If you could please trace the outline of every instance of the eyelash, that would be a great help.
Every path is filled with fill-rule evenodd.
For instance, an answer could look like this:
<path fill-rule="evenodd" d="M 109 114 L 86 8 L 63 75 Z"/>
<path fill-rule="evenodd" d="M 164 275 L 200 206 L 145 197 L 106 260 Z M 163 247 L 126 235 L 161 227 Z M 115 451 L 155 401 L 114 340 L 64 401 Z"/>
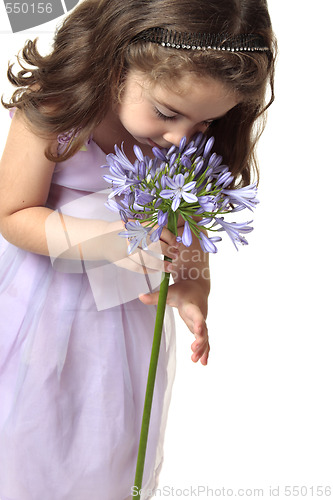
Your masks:
<path fill-rule="evenodd" d="M 155 107 L 154 106 L 154 110 L 157 116 L 161 119 L 165 121 L 172 120 L 174 120 L 176 118 L 176 114 L 175 116 L 167 116 L 162 113 Z"/>
<path fill-rule="evenodd" d="M 154 106 L 154 110 L 156 114 L 158 117 L 159 118 L 165 121 L 171 121 L 176 119 L 177 117 L 177 115 L 173 116 L 167 116 L 165 115 L 159 110 L 155 107 Z M 213 123 L 212 121 L 204 121 L 203 124 L 207 126 L 207 127 Z"/>

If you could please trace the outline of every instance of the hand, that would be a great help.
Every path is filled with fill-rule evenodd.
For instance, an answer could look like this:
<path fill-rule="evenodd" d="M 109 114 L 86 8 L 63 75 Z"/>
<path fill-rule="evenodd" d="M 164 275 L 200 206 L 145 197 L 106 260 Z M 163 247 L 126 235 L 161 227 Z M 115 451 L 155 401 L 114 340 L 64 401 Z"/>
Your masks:
<path fill-rule="evenodd" d="M 191 346 L 193 353 L 191 357 L 192 361 L 196 363 L 200 359 L 202 365 L 207 365 L 210 348 L 209 344 L 207 327 L 205 319 L 207 315 L 207 299 L 201 288 L 199 281 L 189 280 L 185 280 L 173 284 L 169 287 L 167 299 L 167 304 L 173 307 L 177 307 L 180 315 L 189 329 L 195 335 L 195 340 Z M 138 297 L 144 304 L 151 305 L 156 305 L 158 301 L 159 292 L 155 292 L 151 294 L 143 294 Z"/>

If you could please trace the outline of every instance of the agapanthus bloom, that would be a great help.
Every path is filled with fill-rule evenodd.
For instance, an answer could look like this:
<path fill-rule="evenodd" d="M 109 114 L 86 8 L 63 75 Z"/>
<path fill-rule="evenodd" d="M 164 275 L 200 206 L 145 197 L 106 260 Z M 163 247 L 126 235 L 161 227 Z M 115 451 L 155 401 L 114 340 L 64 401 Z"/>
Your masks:
<path fill-rule="evenodd" d="M 187 247 L 193 243 L 193 236 L 199 238 L 202 251 L 215 253 L 217 249 L 215 243 L 221 240 L 220 232 L 225 231 L 231 239 L 236 248 L 240 244 L 247 244 L 244 235 L 253 230 L 247 223 L 228 222 L 223 219 L 225 215 L 245 209 L 253 210 L 258 203 L 256 185 L 252 184 L 238 189 L 232 187 L 235 179 L 227 166 L 223 164 L 222 156 L 211 152 L 214 142 L 214 137 L 207 138 L 198 133 L 188 145 L 183 137 L 178 148 L 174 145 L 168 150 L 153 147 L 154 159 L 144 155 L 139 146 L 133 146 L 136 159 L 133 165 L 127 158 L 122 148 L 115 147 L 115 153 L 107 155 L 109 173 L 103 178 L 112 185 L 107 204 L 108 209 L 119 211 L 127 229 L 120 234 L 130 238 L 129 253 L 141 245 L 146 248 L 148 234 L 152 241 L 158 240 L 170 216 L 176 217 L 181 216 L 184 221 L 184 230 L 182 236 L 177 238 Z M 207 236 L 203 230 L 216 233 L 212 236 Z M 140 222 L 145 222 L 143 227 Z"/>
<path fill-rule="evenodd" d="M 172 199 L 172 203 L 171 208 L 175 212 L 178 208 L 182 199 L 189 203 L 192 203 L 198 200 L 198 197 L 190 191 L 195 189 L 196 185 L 195 181 L 185 183 L 185 177 L 181 172 L 172 178 L 166 177 L 166 183 L 169 189 L 165 189 L 160 192 L 160 197 L 168 199 Z"/>
<path fill-rule="evenodd" d="M 137 221 L 128 221 L 126 224 L 126 230 L 119 233 L 120 236 L 125 237 L 129 239 L 128 253 L 132 253 L 140 244 L 145 251 L 147 248 L 147 237 L 150 229 L 143 226 Z"/>

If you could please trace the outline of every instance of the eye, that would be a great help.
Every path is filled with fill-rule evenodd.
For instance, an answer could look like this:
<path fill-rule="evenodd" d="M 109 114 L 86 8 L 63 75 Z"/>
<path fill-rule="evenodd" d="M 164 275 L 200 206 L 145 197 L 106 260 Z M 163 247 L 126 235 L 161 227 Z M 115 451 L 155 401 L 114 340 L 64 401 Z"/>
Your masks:
<path fill-rule="evenodd" d="M 159 118 L 165 121 L 172 120 L 176 119 L 177 115 L 169 116 L 163 114 L 158 108 L 154 107 L 154 111 L 158 117 Z"/>

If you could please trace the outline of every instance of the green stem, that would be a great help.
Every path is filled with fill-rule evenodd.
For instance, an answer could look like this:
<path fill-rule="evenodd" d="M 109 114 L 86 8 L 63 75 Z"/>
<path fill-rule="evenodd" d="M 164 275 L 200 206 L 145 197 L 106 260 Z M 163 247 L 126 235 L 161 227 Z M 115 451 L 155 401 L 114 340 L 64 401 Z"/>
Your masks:
<path fill-rule="evenodd" d="M 170 273 L 164 273 L 159 292 L 159 296 L 156 314 L 155 326 L 151 354 L 148 376 L 142 421 L 139 445 L 136 468 L 135 479 L 132 499 L 140 500 L 141 496 L 140 491 L 142 487 L 142 483 L 145 459 L 148 435 L 153 395 L 158 360 L 165 312 L 168 289 L 170 277 Z M 170 212 L 168 218 L 168 229 L 175 234 L 177 230 L 177 218 L 175 212 Z M 164 257 L 164 260 L 171 261 L 169 257 Z"/>

